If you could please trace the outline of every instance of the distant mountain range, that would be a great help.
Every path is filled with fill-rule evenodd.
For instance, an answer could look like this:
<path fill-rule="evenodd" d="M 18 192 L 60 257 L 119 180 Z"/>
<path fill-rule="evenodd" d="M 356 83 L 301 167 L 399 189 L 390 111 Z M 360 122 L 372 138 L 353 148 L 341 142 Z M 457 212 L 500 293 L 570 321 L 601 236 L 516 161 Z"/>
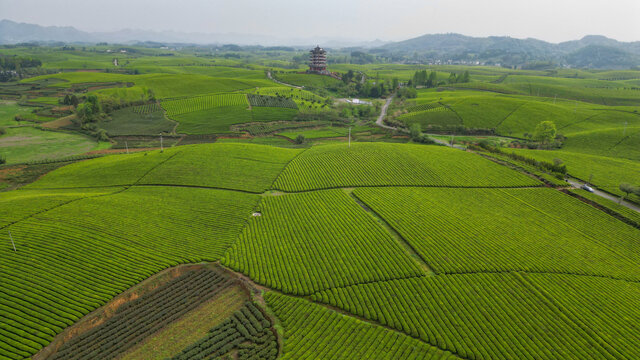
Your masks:
<path fill-rule="evenodd" d="M 93 33 L 81 31 L 73 27 L 42 26 L 15 22 L 8 20 L 0 20 L 0 44 L 12 44 L 32 42 L 94 43 L 101 42 L 129 44 L 140 42 L 155 42 L 175 44 L 217 44 L 262 45 L 266 46 L 283 45 L 307 47 L 318 43 L 327 48 L 338 48 L 361 49 L 375 55 L 385 57 L 398 62 L 472 64 L 482 64 L 536 68 L 558 66 L 566 66 L 586 68 L 601 68 L 624 69 L 640 67 L 640 42 L 622 42 L 602 36 L 590 35 L 578 40 L 564 42 L 556 44 L 534 39 L 519 39 L 501 36 L 481 37 L 473 37 L 457 34 L 430 34 L 403 41 L 387 43 L 379 40 L 371 41 L 361 41 L 346 39 L 323 38 L 309 39 L 299 38 L 283 39 L 260 35 L 228 33 L 224 34 L 186 33 L 167 31 L 160 32 L 128 29 L 112 32 Z"/>
<path fill-rule="evenodd" d="M 542 66 L 546 63 L 557 65 L 566 65 L 576 67 L 601 68 L 628 68 L 640 66 L 640 42 L 622 42 L 602 36 L 594 35 L 586 36 L 579 40 L 569 41 L 556 44 L 534 39 L 520 39 L 494 36 L 482 38 L 465 36 L 458 34 L 437 34 L 426 35 L 403 41 L 387 44 L 377 50 L 382 53 L 403 54 L 407 60 L 413 58 L 418 61 L 450 61 L 454 63 L 472 63 L 477 62 L 516 66 Z"/>
<path fill-rule="evenodd" d="M 221 44 L 254 45 L 272 46 L 277 45 L 296 45 L 308 47 L 321 43 L 326 47 L 346 47 L 355 46 L 369 48 L 386 44 L 380 40 L 370 41 L 361 41 L 350 39 L 337 39 L 328 37 L 319 39 L 291 38 L 285 39 L 262 35 L 230 33 L 223 34 L 185 33 L 170 31 L 164 31 L 160 32 L 143 30 L 125 29 L 112 32 L 84 32 L 73 27 L 43 26 L 33 24 L 19 23 L 9 20 L 0 20 L 0 44 L 13 44 L 31 42 L 97 43 L 102 42 L 125 44 L 133 44 L 139 42 L 155 42 L 175 44 L 198 44 L 202 45 Z"/>

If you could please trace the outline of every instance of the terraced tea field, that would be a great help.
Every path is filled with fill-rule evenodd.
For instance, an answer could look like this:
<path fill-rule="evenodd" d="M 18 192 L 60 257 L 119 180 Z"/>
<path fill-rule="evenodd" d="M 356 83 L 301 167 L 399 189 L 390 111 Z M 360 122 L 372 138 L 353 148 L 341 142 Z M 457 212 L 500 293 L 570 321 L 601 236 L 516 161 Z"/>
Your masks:
<path fill-rule="evenodd" d="M 237 356 L 241 358 L 406 359 L 626 359 L 639 357 L 640 339 L 637 331 L 640 272 L 639 229 L 556 189 L 544 188 L 538 180 L 469 152 L 437 146 L 379 143 L 330 144 L 297 149 L 238 143 L 216 143 L 175 147 L 161 151 L 106 156 L 61 167 L 22 189 L 0 194 L 0 230 L 13 237 L 0 236 L 6 243 L 0 247 L 0 359 L 98 358 L 151 359 Z M 145 291 L 123 300 L 123 292 L 146 279 Z M 100 307 L 105 320 L 93 323 L 85 316 Z M 196 262 L 201 270 L 183 273 L 176 265 Z M 154 286 L 151 276 L 169 268 L 165 281 Z"/>
<path fill-rule="evenodd" d="M 462 187 L 500 187 L 541 186 L 538 181 L 484 159 L 478 159 L 475 155 L 443 147 L 428 147 L 416 145 L 401 146 L 382 143 L 353 143 L 350 148 L 343 144 L 320 146 L 313 147 L 294 159 L 273 184 L 275 188 L 286 191 L 301 191 L 342 187 L 383 186 L 433 186 Z M 484 174 L 480 177 L 475 175 Z"/>

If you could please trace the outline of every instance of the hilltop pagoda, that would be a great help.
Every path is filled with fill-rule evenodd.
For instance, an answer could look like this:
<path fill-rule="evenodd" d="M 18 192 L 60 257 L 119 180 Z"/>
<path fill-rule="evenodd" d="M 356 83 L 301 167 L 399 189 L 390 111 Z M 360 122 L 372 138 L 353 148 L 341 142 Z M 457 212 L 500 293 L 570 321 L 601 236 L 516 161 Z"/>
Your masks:
<path fill-rule="evenodd" d="M 310 60 L 308 73 L 314 73 L 327 75 L 331 74 L 327 70 L 327 60 L 326 51 L 318 46 L 316 48 L 310 51 Z"/>

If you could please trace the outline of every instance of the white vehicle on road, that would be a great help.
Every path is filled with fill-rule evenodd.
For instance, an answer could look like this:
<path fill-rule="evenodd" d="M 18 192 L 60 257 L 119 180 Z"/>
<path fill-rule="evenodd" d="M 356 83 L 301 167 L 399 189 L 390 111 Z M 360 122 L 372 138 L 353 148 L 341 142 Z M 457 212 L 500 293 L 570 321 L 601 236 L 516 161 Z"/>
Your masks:
<path fill-rule="evenodd" d="M 592 193 L 594 192 L 593 188 L 592 188 L 586 184 L 583 184 L 581 187 L 581 189 L 585 190 Z"/>

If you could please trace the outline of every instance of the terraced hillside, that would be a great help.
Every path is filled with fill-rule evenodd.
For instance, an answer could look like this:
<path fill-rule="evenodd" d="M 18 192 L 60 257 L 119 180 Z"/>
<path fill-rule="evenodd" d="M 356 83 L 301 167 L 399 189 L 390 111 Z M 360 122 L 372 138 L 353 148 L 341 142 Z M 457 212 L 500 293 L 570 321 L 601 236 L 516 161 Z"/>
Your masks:
<path fill-rule="evenodd" d="M 306 149 L 289 149 L 257 145 L 219 143 L 176 147 L 161 151 L 106 156 L 61 167 L 22 189 L 0 193 L 0 230 L 8 235 L 0 249 L 0 359 L 31 358 L 70 326 L 104 304 L 115 305 L 114 297 L 162 270 L 186 263 L 218 262 L 198 265 L 210 270 L 185 275 L 125 306 L 110 320 L 84 335 L 69 333 L 57 358 L 197 358 L 235 356 L 241 359 L 275 358 L 352 359 L 629 359 L 639 357 L 639 229 L 556 189 L 544 188 L 538 180 L 469 152 L 438 146 L 374 143 L 319 145 Z M 233 270 L 236 283 L 254 290 L 241 296 L 222 285 Z M 176 294 L 196 300 L 199 311 L 178 300 Z M 228 309 L 208 303 L 207 296 L 218 298 Z M 42 351 L 34 359 L 50 358 Z M 208 329 L 199 321 L 213 321 Z"/>

